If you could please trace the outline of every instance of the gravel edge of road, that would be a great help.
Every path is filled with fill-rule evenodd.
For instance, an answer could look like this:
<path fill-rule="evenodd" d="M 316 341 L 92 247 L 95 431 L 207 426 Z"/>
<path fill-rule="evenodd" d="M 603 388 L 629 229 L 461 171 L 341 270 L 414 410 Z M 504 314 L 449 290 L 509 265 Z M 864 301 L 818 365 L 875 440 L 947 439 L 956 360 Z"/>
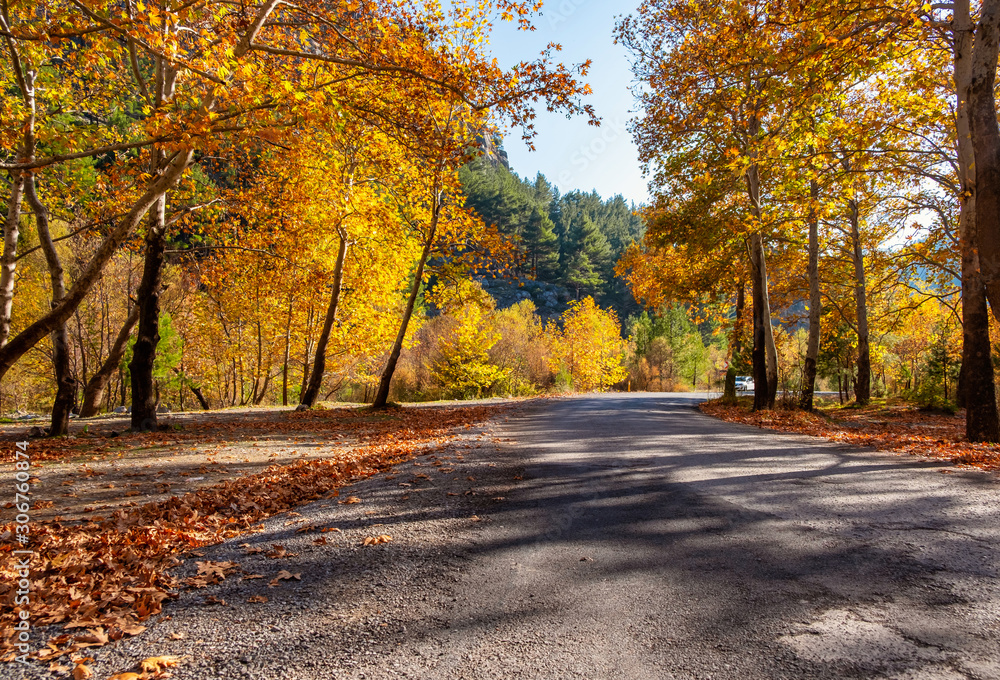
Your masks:
<path fill-rule="evenodd" d="M 82 651 L 95 680 L 138 669 L 140 660 L 169 654 L 185 658 L 169 676 L 181 680 L 208 680 L 212 678 L 290 678 L 340 677 L 363 663 L 378 648 L 395 645 L 441 602 L 447 601 L 477 537 L 523 472 L 522 462 L 499 445 L 501 423 L 530 406 L 525 402 L 482 425 L 463 430 L 455 440 L 433 454 L 426 454 L 389 471 L 342 488 L 339 497 L 315 502 L 281 514 L 263 522 L 263 531 L 199 550 L 204 556 L 189 556 L 174 574 L 185 579 L 197 574 L 196 561 L 237 562 L 240 568 L 220 583 L 203 588 L 185 589 L 164 605 L 163 613 L 144 623 L 149 628 L 138 636 Z M 0 678 L 35 680 L 69 677 L 68 673 L 49 673 L 47 663 L 26 670 L 17 664 L 0 665 Z M 263 554 L 248 555 L 244 544 L 268 550 L 280 544 L 296 556 L 272 560 Z M 61 629 L 35 629 L 32 642 L 37 645 Z M 389 534 L 392 542 L 364 547 L 363 538 Z M 281 569 L 301 577 L 268 586 Z M 341 531 L 296 533 L 297 529 L 309 524 Z M 249 603 L 250 597 L 268 597 L 267 603 Z M 341 503 L 352 495 L 363 501 L 355 504 Z M 247 574 L 260 574 L 264 578 L 242 579 Z M 436 468 L 435 459 L 451 458 Z M 56 662 L 72 666 L 65 656 Z M 312 543 L 326 537 L 326 546 Z M 226 603 L 210 604 L 210 597 Z"/>

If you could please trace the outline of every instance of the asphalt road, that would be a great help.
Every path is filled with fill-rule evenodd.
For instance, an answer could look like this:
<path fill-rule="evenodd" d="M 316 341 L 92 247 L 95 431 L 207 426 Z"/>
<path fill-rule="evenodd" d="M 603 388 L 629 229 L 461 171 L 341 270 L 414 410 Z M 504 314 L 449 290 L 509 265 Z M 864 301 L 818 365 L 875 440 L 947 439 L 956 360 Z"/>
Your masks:
<path fill-rule="evenodd" d="M 231 578 L 209 588 L 183 590 L 141 636 L 91 650 L 95 680 L 137 667 L 142 658 L 167 654 L 183 656 L 176 680 L 380 680 L 680 678 L 894 678 L 902 680 L 1000 679 L 1000 477 L 956 469 L 939 462 L 847 449 L 809 437 L 777 434 L 714 420 L 696 410 L 697 395 L 618 395 L 532 401 L 507 421 L 467 430 L 439 460 L 427 456 L 344 490 L 362 503 L 316 502 L 264 522 L 260 532 L 205 549 L 203 559 L 235 562 L 258 579 Z M 26 672 L 9 664 L 0 668 L 0 678 L 50 679 L 44 665 Z M 300 533 L 303 525 L 338 527 L 342 533 Z M 364 536 L 392 535 L 385 545 L 362 547 Z M 279 543 L 290 555 L 277 561 L 263 553 Z M 268 582 L 280 568 L 296 575 L 292 581 Z M 188 561 L 179 577 L 194 575 L 195 565 Z"/>
<path fill-rule="evenodd" d="M 440 604 L 420 634 L 366 669 L 391 668 L 397 677 L 464 678 L 1000 678 L 1000 480 L 994 475 L 953 469 L 941 463 L 844 448 L 806 437 L 777 434 L 709 419 L 695 409 L 696 397 L 680 395 L 607 395 L 545 402 L 506 424 L 507 449 L 526 460 L 524 478 L 480 538 L 448 602 Z"/>

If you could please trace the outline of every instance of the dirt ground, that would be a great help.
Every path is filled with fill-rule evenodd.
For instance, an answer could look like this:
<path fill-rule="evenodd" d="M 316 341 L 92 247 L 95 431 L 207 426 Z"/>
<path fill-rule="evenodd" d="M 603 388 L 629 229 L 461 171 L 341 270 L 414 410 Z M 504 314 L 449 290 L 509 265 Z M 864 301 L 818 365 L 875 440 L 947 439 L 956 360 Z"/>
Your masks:
<path fill-rule="evenodd" d="M 298 414 L 292 408 L 250 408 L 160 415 L 161 431 L 149 433 L 131 433 L 127 417 L 103 417 L 74 421 L 69 436 L 55 440 L 29 437 L 38 422 L 0 425 L 0 488 L 10 488 L 14 481 L 14 441 L 27 441 L 32 464 L 32 522 L 58 521 L 67 524 L 85 521 L 98 521 L 116 510 L 156 502 L 264 471 L 271 466 L 345 457 L 354 449 L 395 431 L 399 413 L 392 410 L 380 413 L 362 411 L 357 405 L 332 405 L 322 410 Z M 2 522 L 12 520 L 13 501 L 4 501 Z M 410 407 L 422 409 L 456 409 L 460 406 L 448 403 Z M 418 432 L 404 432 L 393 437 L 420 437 Z M 500 405 L 500 401 L 488 400 L 476 404 Z"/>
<path fill-rule="evenodd" d="M 1000 470 L 1000 447 L 994 444 L 970 443 L 966 438 L 964 409 L 954 413 L 927 411 L 905 402 L 880 400 L 866 406 L 827 404 L 821 405 L 812 413 L 796 410 L 777 410 L 753 412 L 751 398 L 741 398 L 737 405 L 727 405 L 718 400 L 706 402 L 700 407 L 703 412 L 727 421 L 752 425 L 765 429 L 811 435 L 846 444 L 948 461 L 958 465 L 993 471 Z"/>

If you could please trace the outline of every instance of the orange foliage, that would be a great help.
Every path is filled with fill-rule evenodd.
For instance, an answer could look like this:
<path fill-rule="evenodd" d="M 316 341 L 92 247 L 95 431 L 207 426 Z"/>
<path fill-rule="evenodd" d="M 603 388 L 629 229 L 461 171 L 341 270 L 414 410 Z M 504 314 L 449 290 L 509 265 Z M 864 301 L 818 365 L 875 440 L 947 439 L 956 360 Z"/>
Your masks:
<path fill-rule="evenodd" d="M 753 412 L 741 406 L 727 406 L 718 401 L 711 401 L 700 405 L 701 410 L 707 414 L 731 422 L 738 422 L 766 429 L 822 437 L 834 442 L 950 461 L 956 465 L 970 466 L 985 470 L 1000 470 L 1000 449 L 995 445 L 971 443 L 965 440 L 965 417 L 926 413 L 909 406 L 879 407 L 821 410 L 817 413 L 798 411 L 763 411 Z"/>
<path fill-rule="evenodd" d="M 185 584 L 203 586 L 223 579 L 236 565 L 207 562 L 193 582 L 183 584 L 169 572 L 182 561 L 177 557 L 196 547 L 210 545 L 258 529 L 259 521 L 332 493 L 345 484 L 376 474 L 413 457 L 431 452 L 451 439 L 453 429 L 483 422 L 507 407 L 500 406 L 404 409 L 393 414 L 393 419 L 370 422 L 366 411 L 352 410 L 316 411 L 290 414 L 286 422 L 254 423 L 252 427 L 278 433 L 300 428 L 305 420 L 312 430 L 354 430 L 369 434 L 366 443 L 331 458 L 271 466 L 262 472 L 164 501 L 116 511 L 110 518 L 94 517 L 81 526 L 68 526 L 55 521 L 35 523 L 32 527 L 31 618 L 36 625 L 64 623 L 67 630 L 36 653 L 43 661 L 144 631 L 139 623 L 160 612 L 164 600 L 176 596 L 175 589 Z M 7 660 L 13 659 L 18 611 L 14 606 L 17 583 L 17 563 L 10 541 L 0 547 L 0 599 L 5 605 L 0 621 L 5 631 L 0 647 Z M 14 530 L 10 523 L 0 531 Z M 89 632 L 72 632 L 83 627 Z"/>

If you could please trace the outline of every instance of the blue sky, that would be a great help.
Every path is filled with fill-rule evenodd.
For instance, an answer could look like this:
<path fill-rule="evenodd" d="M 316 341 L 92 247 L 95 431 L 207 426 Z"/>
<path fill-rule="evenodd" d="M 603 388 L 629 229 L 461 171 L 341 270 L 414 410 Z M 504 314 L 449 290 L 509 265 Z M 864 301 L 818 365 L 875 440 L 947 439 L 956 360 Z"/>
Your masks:
<path fill-rule="evenodd" d="M 534 143 L 537 151 L 531 152 L 521 140 L 520 131 L 515 130 L 506 136 L 504 146 L 509 155 L 512 169 L 523 176 L 534 177 L 539 170 L 564 193 L 574 189 L 588 191 L 595 189 L 606 198 L 620 193 L 629 201 L 644 202 L 647 198 L 646 182 L 641 174 L 636 151 L 626 127 L 633 107 L 633 100 L 628 88 L 632 78 L 625 51 L 621 46 L 613 44 L 612 34 L 616 16 L 632 12 L 638 1 L 612 2 L 605 0 L 547 0 L 541 15 L 535 19 L 536 31 L 527 33 L 506 25 L 498 25 L 490 41 L 492 52 L 503 66 L 535 58 L 548 42 L 559 42 L 563 47 L 558 60 L 571 65 L 591 58 L 593 65 L 587 80 L 595 91 L 588 99 L 602 120 L 601 128 L 589 127 L 582 118 L 568 120 L 562 115 L 539 111 L 536 126 L 538 133 Z"/>

